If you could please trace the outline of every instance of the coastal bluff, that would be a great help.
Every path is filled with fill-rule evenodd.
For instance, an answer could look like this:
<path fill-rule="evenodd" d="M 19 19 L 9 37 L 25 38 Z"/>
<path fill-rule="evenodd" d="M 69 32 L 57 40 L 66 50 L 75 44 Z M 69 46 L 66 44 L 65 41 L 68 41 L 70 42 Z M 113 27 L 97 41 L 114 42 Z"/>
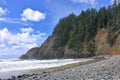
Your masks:
<path fill-rule="evenodd" d="M 115 7 L 108 7 L 107 9 L 104 7 L 100 8 L 99 12 L 95 9 L 89 9 L 85 11 L 83 11 L 77 16 L 74 14 L 73 13 L 68 16 L 61 19 L 60 19 L 58 23 L 55 27 L 51 36 L 49 36 L 45 42 L 39 47 L 31 48 L 33 49 L 28 50 L 28 52 L 20 57 L 20 59 L 53 59 L 58 58 L 56 59 L 65 58 L 82 58 L 95 56 L 100 55 L 120 55 L 120 17 L 119 19 L 120 13 L 120 4 Z"/>

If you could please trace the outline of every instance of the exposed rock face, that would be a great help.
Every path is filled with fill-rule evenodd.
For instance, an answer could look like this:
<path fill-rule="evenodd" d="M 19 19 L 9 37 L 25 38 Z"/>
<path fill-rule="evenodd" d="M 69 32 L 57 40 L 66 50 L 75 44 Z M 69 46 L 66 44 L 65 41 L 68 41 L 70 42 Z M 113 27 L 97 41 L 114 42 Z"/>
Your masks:
<path fill-rule="evenodd" d="M 20 58 L 25 59 L 31 59 L 35 58 L 35 55 L 38 54 L 39 48 L 35 47 L 35 48 L 30 49 L 26 54 L 21 56 Z"/>
<path fill-rule="evenodd" d="M 96 53 L 94 54 L 89 51 L 88 50 L 84 44 L 84 47 L 80 53 L 78 53 L 72 49 L 68 49 L 66 46 L 61 48 L 56 49 L 56 51 L 53 47 L 53 44 L 55 44 L 55 37 L 54 35 L 50 37 L 45 41 L 41 47 L 36 47 L 31 49 L 25 54 L 20 57 L 22 59 L 47 59 L 62 58 L 78 58 L 85 57 L 89 57 L 97 55 L 120 55 L 120 44 L 118 38 L 119 38 L 118 36 L 116 44 L 112 47 L 111 48 L 107 42 L 106 42 L 108 34 L 108 31 L 104 29 L 102 29 L 98 31 L 95 38 L 96 46 L 96 51 L 95 51 Z"/>
<path fill-rule="evenodd" d="M 36 47 L 31 49 L 25 54 L 20 57 L 22 59 L 46 59 L 61 58 L 75 58 L 88 57 L 95 56 L 95 54 L 90 52 L 86 47 L 86 45 L 84 45 L 84 47 L 81 51 L 80 53 L 76 51 L 75 51 L 72 49 L 68 49 L 67 46 L 56 48 L 58 49 L 54 49 L 53 46 L 55 43 L 55 36 L 51 36 L 53 37 L 50 37 L 45 41 L 41 47 Z M 101 54 L 106 51 L 103 49 L 105 48 L 103 44 L 106 44 L 104 40 L 108 39 L 107 38 L 107 36 L 105 36 L 105 39 L 101 41 L 99 41 L 97 42 L 100 43 L 95 45 L 100 47 L 98 47 L 96 52 L 100 53 Z M 99 33 L 95 36 L 102 35 L 104 35 L 104 29 L 101 29 L 100 33 L 101 32 L 102 32 L 101 34 Z M 97 41 L 97 39 L 102 40 L 100 39 L 104 37 L 99 37 L 95 40 Z M 106 33 L 105 34 L 109 33 L 105 30 Z M 104 52 L 101 52 L 102 51 Z"/>

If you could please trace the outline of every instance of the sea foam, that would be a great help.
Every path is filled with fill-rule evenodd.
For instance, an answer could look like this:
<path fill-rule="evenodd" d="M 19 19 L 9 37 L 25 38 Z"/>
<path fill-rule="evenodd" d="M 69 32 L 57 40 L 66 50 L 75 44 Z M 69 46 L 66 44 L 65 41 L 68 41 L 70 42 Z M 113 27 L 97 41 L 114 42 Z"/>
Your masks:
<path fill-rule="evenodd" d="M 22 70 L 37 69 L 43 69 L 48 68 L 57 67 L 69 64 L 81 62 L 85 62 L 89 60 L 92 60 L 90 59 L 59 59 L 45 60 L 27 60 L 13 59 L 0 59 L 0 73 L 4 72 L 17 71 Z"/>

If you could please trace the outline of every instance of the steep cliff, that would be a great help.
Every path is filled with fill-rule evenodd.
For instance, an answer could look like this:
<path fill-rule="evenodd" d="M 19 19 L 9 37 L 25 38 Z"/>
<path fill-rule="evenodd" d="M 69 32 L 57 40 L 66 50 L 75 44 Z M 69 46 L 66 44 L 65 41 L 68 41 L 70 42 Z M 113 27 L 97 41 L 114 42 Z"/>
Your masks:
<path fill-rule="evenodd" d="M 59 22 L 56 26 L 54 30 L 52 35 L 39 47 L 30 49 L 28 52 L 20 57 L 22 59 L 44 59 L 63 58 L 74 58 L 89 57 L 97 55 L 119 55 L 120 53 L 120 4 L 115 6 L 110 7 L 109 6 L 107 10 L 105 7 L 101 8 L 98 12 L 96 9 L 89 9 L 85 11 L 82 11 L 80 15 L 78 16 L 71 14 L 69 16 L 62 19 L 61 18 Z"/>

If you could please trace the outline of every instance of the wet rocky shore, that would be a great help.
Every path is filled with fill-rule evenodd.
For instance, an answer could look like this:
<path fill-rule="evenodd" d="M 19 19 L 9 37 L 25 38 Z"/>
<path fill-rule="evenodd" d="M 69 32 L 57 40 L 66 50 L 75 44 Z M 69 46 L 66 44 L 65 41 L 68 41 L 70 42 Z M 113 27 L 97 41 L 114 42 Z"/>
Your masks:
<path fill-rule="evenodd" d="M 45 70 L 44 70 L 40 72 L 39 71 L 37 72 L 36 70 L 36 73 L 30 74 L 25 74 L 17 76 L 12 76 L 12 77 L 5 80 L 120 80 L 120 56 L 116 56 L 118 57 L 110 57 L 106 59 L 95 59 L 95 61 L 92 61 L 85 63 L 72 64 L 64 67 L 54 69 L 56 68 L 53 69 Z"/>

